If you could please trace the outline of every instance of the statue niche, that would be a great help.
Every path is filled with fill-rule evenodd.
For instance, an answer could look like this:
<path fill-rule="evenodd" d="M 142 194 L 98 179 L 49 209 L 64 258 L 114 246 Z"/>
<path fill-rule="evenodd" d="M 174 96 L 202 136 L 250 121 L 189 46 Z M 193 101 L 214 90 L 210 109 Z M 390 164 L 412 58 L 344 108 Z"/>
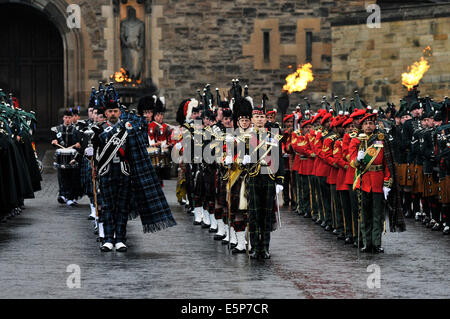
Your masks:
<path fill-rule="evenodd" d="M 141 78 L 143 68 L 144 58 L 145 36 L 145 25 L 143 21 L 139 20 L 136 16 L 136 11 L 133 7 L 129 6 L 127 8 L 127 18 L 121 21 L 120 28 L 121 51 L 122 55 L 122 66 L 129 74 L 128 76 L 132 79 L 137 80 Z"/>

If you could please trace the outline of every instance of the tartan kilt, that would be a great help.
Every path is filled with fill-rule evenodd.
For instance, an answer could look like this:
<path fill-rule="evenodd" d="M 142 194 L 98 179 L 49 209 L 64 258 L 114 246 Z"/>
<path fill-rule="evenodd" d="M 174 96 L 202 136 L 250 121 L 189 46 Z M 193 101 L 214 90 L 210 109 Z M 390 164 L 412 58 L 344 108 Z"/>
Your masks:
<path fill-rule="evenodd" d="M 415 177 L 415 165 L 413 164 L 406 164 L 406 182 L 405 186 L 412 186 L 414 185 Z"/>
<path fill-rule="evenodd" d="M 247 186 L 248 206 L 248 213 L 250 232 L 254 232 L 258 230 L 262 232 L 271 232 L 277 229 L 276 211 L 275 190 L 275 181 L 271 180 L 268 175 L 259 174 L 255 177 L 249 177 Z M 258 220 L 263 222 L 264 225 L 258 224 Z M 264 216 L 258 216 L 262 214 Z"/>
<path fill-rule="evenodd" d="M 216 175 L 217 171 L 215 167 L 211 165 L 207 165 L 204 169 L 203 171 L 204 193 L 204 200 L 209 203 L 207 204 L 210 206 L 214 206 L 215 202 L 216 186 Z"/>
<path fill-rule="evenodd" d="M 437 195 L 438 185 L 438 183 L 433 176 L 433 174 L 424 174 L 423 183 L 423 190 L 424 188 L 423 195 L 425 197 L 429 197 Z"/>
<path fill-rule="evenodd" d="M 397 168 L 398 182 L 399 186 L 406 186 L 406 182 L 407 174 L 406 176 L 407 164 L 405 163 L 401 163 L 403 164 L 397 164 Z"/>
<path fill-rule="evenodd" d="M 243 176 L 240 176 L 231 189 L 231 200 L 230 205 L 231 211 L 230 215 L 233 216 L 237 214 L 242 211 L 239 210 L 240 192 L 241 192 L 242 182 L 244 178 Z M 226 193 L 226 188 L 225 191 Z"/>
<path fill-rule="evenodd" d="M 423 165 L 419 165 L 417 164 L 415 165 L 414 174 L 414 183 L 412 191 L 414 193 L 423 193 L 424 191 L 424 186 L 423 169 Z"/>
<path fill-rule="evenodd" d="M 224 175 L 223 171 L 219 170 L 217 176 L 217 191 L 216 196 L 217 204 L 223 207 L 227 207 L 227 192 L 226 187 L 228 180 L 223 180 Z"/>
<path fill-rule="evenodd" d="M 203 205 L 204 192 L 203 169 L 200 165 L 195 172 L 194 174 L 194 178 L 193 183 L 194 187 L 193 191 L 194 197 L 194 203 L 195 207 L 199 207 Z"/>
<path fill-rule="evenodd" d="M 437 192 L 439 203 L 446 204 L 450 203 L 450 176 L 446 176 L 445 178 L 441 178 L 438 183 L 437 188 Z"/>
<path fill-rule="evenodd" d="M 81 163 L 80 170 L 80 176 L 83 193 L 90 197 L 94 196 L 93 195 L 93 191 L 92 174 L 91 165 L 90 161 L 86 158 L 83 158 Z"/>

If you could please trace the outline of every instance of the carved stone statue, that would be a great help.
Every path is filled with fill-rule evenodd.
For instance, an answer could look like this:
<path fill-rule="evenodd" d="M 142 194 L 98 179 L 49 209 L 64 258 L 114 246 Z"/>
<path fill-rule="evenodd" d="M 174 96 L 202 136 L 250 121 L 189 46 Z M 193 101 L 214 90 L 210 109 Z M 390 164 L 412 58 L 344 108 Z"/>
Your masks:
<path fill-rule="evenodd" d="M 129 72 L 129 77 L 133 79 L 140 79 L 143 67 L 144 59 L 145 35 L 145 23 L 136 18 L 136 11 L 133 7 L 129 6 L 127 8 L 127 18 L 121 22 L 120 29 L 120 34 L 122 54 L 122 67 Z"/>

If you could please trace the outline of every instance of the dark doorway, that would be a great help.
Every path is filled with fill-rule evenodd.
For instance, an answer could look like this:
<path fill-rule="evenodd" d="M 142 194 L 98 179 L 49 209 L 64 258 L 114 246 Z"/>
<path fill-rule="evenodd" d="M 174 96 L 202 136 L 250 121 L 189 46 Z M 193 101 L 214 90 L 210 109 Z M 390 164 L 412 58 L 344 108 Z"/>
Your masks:
<path fill-rule="evenodd" d="M 0 6 L 0 87 L 7 93 L 11 92 L 19 101 L 21 108 L 28 111 L 32 110 L 36 112 L 38 127 L 37 138 L 48 136 L 50 127 L 55 125 L 59 122 L 58 115 L 58 109 L 64 106 L 64 75 L 63 40 L 58 30 L 42 12 L 25 5 L 5 4 Z"/>

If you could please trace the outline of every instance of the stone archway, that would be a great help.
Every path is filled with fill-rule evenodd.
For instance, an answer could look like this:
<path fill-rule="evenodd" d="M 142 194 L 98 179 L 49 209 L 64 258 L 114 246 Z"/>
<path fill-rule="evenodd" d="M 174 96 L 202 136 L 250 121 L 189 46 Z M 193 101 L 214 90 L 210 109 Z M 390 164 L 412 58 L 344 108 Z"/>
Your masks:
<path fill-rule="evenodd" d="M 8 51 L 1 47 L 0 60 L 0 68 L 3 68 L 0 77 L 0 87 L 10 90 L 19 97 L 19 101 L 25 109 L 32 109 L 36 111 L 38 118 L 38 137 L 45 137 L 48 133 L 49 127 L 56 125 L 59 121 L 58 111 L 64 107 L 84 104 L 85 97 L 84 86 L 85 79 L 84 72 L 84 51 L 81 31 L 74 29 L 68 29 L 66 21 L 68 3 L 62 0 L 18 1 L 10 1 L 0 0 L 0 10 L 2 29 L 1 39 L 7 42 Z M 4 28 L 9 25 L 9 29 Z"/>

